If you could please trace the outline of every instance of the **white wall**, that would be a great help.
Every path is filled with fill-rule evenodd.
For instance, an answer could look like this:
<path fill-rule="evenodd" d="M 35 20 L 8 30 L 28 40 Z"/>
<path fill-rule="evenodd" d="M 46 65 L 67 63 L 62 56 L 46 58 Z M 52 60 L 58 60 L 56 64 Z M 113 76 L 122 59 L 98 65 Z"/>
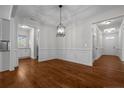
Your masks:
<path fill-rule="evenodd" d="M 52 26 L 48 24 L 42 24 L 40 28 L 39 37 L 39 61 L 50 60 L 51 59 L 55 59 L 57 55 L 56 54 L 56 27 Z"/>
<path fill-rule="evenodd" d="M 40 51 L 39 55 L 40 59 L 39 59 L 40 61 L 45 60 L 56 58 L 56 57 L 62 59 L 72 61 L 83 64 L 88 65 L 92 65 L 92 31 L 91 26 L 93 22 L 98 22 L 96 21 L 104 20 L 110 18 L 116 17 L 122 15 L 124 15 L 123 6 L 115 6 L 117 7 L 109 6 L 97 6 L 98 10 L 96 12 L 96 7 L 84 12 L 76 13 L 78 14 L 70 17 L 71 19 L 66 26 L 66 36 L 63 38 L 59 38 L 55 36 L 56 34 L 56 27 L 53 27 L 47 24 L 43 25 L 42 24 L 40 35 Z M 56 47 L 55 45 L 56 43 Z M 57 52 L 57 56 L 56 54 Z"/>
<path fill-rule="evenodd" d="M 5 19 L 1 19 L 0 22 L 0 40 L 9 40 L 10 42 L 10 21 Z M 10 65 L 10 51 L 0 51 L 0 72 L 3 71 L 8 70 Z"/>
<path fill-rule="evenodd" d="M 6 68 L 6 66 L 1 67 L 4 68 L 5 68 L 7 69 L 1 69 L 4 70 L 14 70 L 14 67 L 18 66 L 18 62 L 17 51 L 17 36 L 16 38 L 17 34 L 17 28 L 18 26 L 17 25 L 18 21 L 16 17 L 14 18 L 12 18 L 12 14 L 13 6 L 11 5 L 1 5 L 0 8 L 0 18 L 9 20 L 10 24 L 9 23 L 10 28 L 8 27 L 5 26 L 7 26 L 5 22 L 4 27 L 7 27 L 5 28 L 9 30 L 6 30 L 9 32 L 5 35 L 4 33 L 4 36 L 8 35 L 10 35 L 6 38 L 9 38 L 10 42 L 10 51 L 9 55 L 10 53 L 9 57 L 8 54 L 6 54 L 2 57 L 0 59 L 1 61 L 4 57 L 5 60 L 6 58 L 10 61 L 7 61 L 8 67 Z M 3 62 L 5 63 L 6 62 L 2 61 Z"/>
<path fill-rule="evenodd" d="M 124 61 L 124 17 L 123 20 L 119 30 L 119 46 L 118 50 L 120 59 L 123 61 Z"/>
<path fill-rule="evenodd" d="M 100 58 L 103 54 L 103 34 L 99 29 L 98 36 L 98 48 L 97 46 L 98 50 L 98 58 Z"/>
<path fill-rule="evenodd" d="M 118 55 L 121 60 L 123 60 L 122 57 L 122 39 L 123 33 L 122 35 L 123 27 L 123 20 L 122 23 L 119 29 L 119 34 L 118 32 L 119 41 L 118 39 L 119 43 L 118 41 L 119 45 L 118 48 L 118 52 L 119 54 Z"/>
<path fill-rule="evenodd" d="M 35 35 L 34 29 L 31 29 L 30 32 L 30 36 L 29 40 L 31 52 L 31 58 L 34 59 L 35 59 L 34 50 L 35 52 L 34 48 L 35 44 L 34 46 L 34 33 Z"/>
<path fill-rule="evenodd" d="M 121 52 L 120 57 L 123 62 L 124 60 L 124 21 L 123 21 L 120 31 L 121 36 L 120 34 L 120 41 L 121 43 L 120 46 L 121 44 L 120 49 L 120 54 Z"/>
<path fill-rule="evenodd" d="M 80 13 L 79 14 L 74 16 L 75 17 L 71 17 L 72 21 L 68 23 L 70 24 L 69 25 L 66 29 L 67 33 L 66 32 L 66 37 L 65 37 L 62 39 L 58 40 L 59 43 L 57 43 L 60 49 L 59 50 L 59 56 L 60 54 L 59 58 L 63 58 L 64 59 L 69 60 L 83 64 L 90 65 L 92 65 L 92 33 L 91 26 L 93 22 L 97 22 L 98 21 L 103 20 L 114 17 L 119 16 L 124 14 L 123 7 L 124 9 L 124 7 L 120 6 L 121 7 L 112 7 L 112 6 L 108 8 L 105 6 L 104 6 L 101 8 L 103 9 L 98 12 L 99 11 L 93 11 L 95 12 L 94 15 L 89 15 L 89 17 L 84 17 L 86 18 L 82 17 L 85 15 L 83 14 L 91 14 L 87 12 L 89 11 Z M 87 47 L 83 46 L 86 44 L 87 44 Z M 90 10 L 94 10 L 93 8 Z"/>
<path fill-rule="evenodd" d="M 17 52 L 18 54 L 17 41 L 17 36 L 18 26 L 18 22 L 17 18 L 11 18 L 10 23 L 10 70 L 14 70 L 15 69 L 13 68 L 18 66 L 18 55 Z"/>
<path fill-rule="evenodd" d="M 2 37 L 1 35 L 0 39 L 10 40 L 10 35 L 9 37 L 10 33 L 10 21 L 8 19 L 10 19 L 12 8 L 12 6 L 10 5 L 1 5 L 0 8 L 0 17 L 1 19 L 5 19 L 6 20 L 7 19 L 9 21 L 7 22 L 8 21 L 3 21 L 2 24 L 2 29 L 0 26 L 0 29 L 4 32 L 1 33 Z M 11 62 L 10 64 L 10 52 L 9 51 L 7 52 L 0 52 L 0 57 L 1 55 L 0 60 L 0 71 L 2 71 L 9 70 Z"/>
<path fill-rule="evenodd" d="M 82 22 L 81 24 L 79 20 L 78 22 L 75 18 L 75 20 L 70 23 L 70 24 L 66 29 L 66 36 L 63 38 L 57 38 L 58 42 L 57 40 L 58 50 L 58 55 L 60 59 L 62 59 L 72 61 L 79 63 L 89 65 L 93 65 L 90 63 L 92 60 L 92 51 L 91 53 L 92 47 L 88 47 L 91 46 L 89 45 L 93 42 L 91 41 L 90 41 L 92 37 L 91 30 L 92 29 L 88 27 L 87 23 L 83 24 Z M 90 42 L 92 42 L 91 43 L 88 43 L 89 42 Z M 89 31 L 87 31 L 88 29 Z"/>
<path fill-rule="evenodd" d="M 34 58 L 37 59 L 38 55 L 39 42 L 38 39 L 39 41 L 39 33 L 40 29 L 39 28 L 35 28 L 34 39 Z"/>
<path fill-rule="evenodd" d="M 48 24 L 41 24 L 37 22 L 32 21 L 25 18 L 17 17 L 16 21 L 17 20 L 18 21 L 17 24 L 21 24 L 30 26 L 35 29 L 33 30 L 35 31 L 29 31 L 31 32 L 30 35 L 31 36 L 30 39 L 32 43 L 31 48 L 32 46 L 31 50 L 35 52 L 31 54 L 31 56 L 34 60 L 36 58 L 37 54 L 37 44 L 36 39 L 38 38 L 38 44 L 39 46 L 38 51 L 39 59 L 37 60 L 42 61 L 56 58 L 57 54 L 56 56 L 57 52 L 56 54 L 56 27 L 52 25 Z M 21 53 L 20 51 L 20 53 L 24 56 L 25 56 L 22 52 L 25 52 L 24 51 L 23 49 Z M 37 35 L 37 31 L 38 29 L 40 30 L 38 34 L 39 35 Z M 35 37 L 34 39 L 34 36 L 36 36 L 38 37 Z"/>
<path fill-rule="evenodd" d="M 118 38 L 118 33 L 117 32 L 115 33 L 107 34 L 103 34 L 103 55 L 114 55 L 118 56 L 118 43 L 119 45 L 118 41 L 119 37 Z M 113 39 L 106 39 L 106 37 L 116 37 Z"/>
<path fill-rule="evenodd" d="M 93 51 L 91 52 L 95 52 L 93 54 L 93 60 L 96 60 L 102 56 L 103 48 L 103 34 L 101 30 L 97 27 L 98 26 L 94 24 L 94 33 L 93 34 L 94 36 L 93 39 L 94 37 L 93 42 Z M 94 35 L 94 34 L 95 34 L 96 35 Z"/>
<path fill-rule="evenodd" d="M 0 5 L 0 18 L 6 19 L 10 19 L 11 18 L 11 14 L 13 6 L 11 5 Z"/>

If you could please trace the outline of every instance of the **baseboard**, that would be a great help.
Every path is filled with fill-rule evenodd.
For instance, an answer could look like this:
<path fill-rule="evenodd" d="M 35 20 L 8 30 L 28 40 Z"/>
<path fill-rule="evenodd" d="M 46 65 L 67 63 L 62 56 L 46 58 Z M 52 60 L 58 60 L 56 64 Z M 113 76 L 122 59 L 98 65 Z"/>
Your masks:
<path fill-rule="evenodd" d="M 56 59 L 65 61 L 75 63 L 87 66 L 91 67 L 92 66 L 94 65 L 92 63 L 87 65 L 85 64 L 80 63 L 80 62 L 68 59 L 66 59 L 56 58 Z"/>
<path fill-rule="evenodd" d="M 1 68 L 0 67 L 0 72 L 7 71 L 10 69 L 8 65 L 7 67 Z"/>
<path fill-rule="evenodd" d="M 28 56 L 26 57 L 19 57 L 19 59 L 27 59 L 32 58 Z"/>
<path fill-rule="evenodd" d="M 49 58 L 47 59 L 40 59 L 37 61 L 41 62 L 53 60 L 58 58 Z"/>
<path fill-rule="evenodd" d="M 14 71 L 16 69 L 14 68 L 10 68 L 9 71 Z"/>
<path fill-rule="evenodd" d="M 97 57 L 92 61 L 95 61 L 99 59 L 102 55 L 101 55 Z"/>

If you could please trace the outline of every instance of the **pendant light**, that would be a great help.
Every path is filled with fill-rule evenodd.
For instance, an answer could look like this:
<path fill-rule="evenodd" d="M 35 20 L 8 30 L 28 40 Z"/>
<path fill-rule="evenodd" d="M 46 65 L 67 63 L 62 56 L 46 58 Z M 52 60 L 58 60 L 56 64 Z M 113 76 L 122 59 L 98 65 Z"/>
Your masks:
<path fill-rule="evenodd" d="M 62 23 L 61 20 L 62 22 L 61 14 L 61 10 L 63 6 L 61 5 L 59 5 L 60 11 L 60 22 L 58 26 L 57 27 L 57 35 L 55 36 L 60 37 L 64 37 L 65 35 L 65 27 Z"/>

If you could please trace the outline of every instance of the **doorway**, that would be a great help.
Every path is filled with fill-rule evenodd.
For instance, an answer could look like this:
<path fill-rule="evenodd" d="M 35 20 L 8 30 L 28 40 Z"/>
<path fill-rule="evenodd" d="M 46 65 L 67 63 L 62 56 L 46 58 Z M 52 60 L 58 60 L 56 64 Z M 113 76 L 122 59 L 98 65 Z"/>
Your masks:
<path fill-rule="evenodd" d="M 118 41 L 119 43 L 118 39 L 119 41 L 118 33 L 114 33 L 107 35 L 103 35 L 103 55 L 118 55 Z"/>
<path fill-rule="evenodd" d="M 38 62 L 38 37 L 39 29 L 35 28 L 31 26 L 25 25 L 19 25 L 17 36 L 18 40 L 18 59 L 24 59 L 22 60 L 26 59 L 37 60 Z"/>
<path fill-rule="evenodd" d="M 113 56 L 119 56 L 117 57 L 121 58 L 121 54 L 122 56 L 120 49 L 121 51 L 121 38 L 122 38 L 120 34 L 122 29 L 121 30 L 122 26 L 121 28 L 123 21 L 123 17 L 115 17 L 117 18 L 113 18 L 98 22 L 94 23 L 93 26 L 93 47 L 92 45 L 93 49 L 92 53 L 93 55 L 93 60 L 97 60 L 99 58 L 104 55 Z"/>

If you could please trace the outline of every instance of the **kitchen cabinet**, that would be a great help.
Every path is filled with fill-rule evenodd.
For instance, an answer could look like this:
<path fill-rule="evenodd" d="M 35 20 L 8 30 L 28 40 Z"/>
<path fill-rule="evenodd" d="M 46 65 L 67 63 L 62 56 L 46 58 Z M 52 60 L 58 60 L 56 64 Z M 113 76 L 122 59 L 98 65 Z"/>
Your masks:
<path fill-rule="evenodd" d="M 2 51 L 4 52 L 0 52 L 0 72 L 4 71 L 9 70 L 10 60 L 10 52 L 8 51 Z"/>
<path fill-rule="evenodd" d="M 10 40 L 10 21 L 5 19 L 0 19 L 0 40 Z"/>
<path fill-rule="evenodd" d="M 2 40 L 2 20 L 0 18 L 0 40 Z"/>
<path fill-rule="evenodd" d="M 5 46 L 7 44 L 5 44 L 6 42 L 5 41 L 9 42 L 10 40 L 10 21 L 5 19 L 0 19 L 0 42 L 2 41 L 2 43 L 0 43 L 0 46 L 1 44 L 0 49 L 1 47 L 0 51 L 0 72 L 3 71 L 9 70 L 10 66 L 10 50 L 8 50 L 8 47 L 7 48 L 6 50 L 6 47 L 4 47 L 3 48 L 3 44 Z M 8 42 L 7 45 L 7 47 L 8 46 Z"/>
<path fill-rule="evenodd" d="M 19 48 L 18 51 L 18 58 L 26 58 L 31 56 L 31 52 L 30 48 Z"/>

